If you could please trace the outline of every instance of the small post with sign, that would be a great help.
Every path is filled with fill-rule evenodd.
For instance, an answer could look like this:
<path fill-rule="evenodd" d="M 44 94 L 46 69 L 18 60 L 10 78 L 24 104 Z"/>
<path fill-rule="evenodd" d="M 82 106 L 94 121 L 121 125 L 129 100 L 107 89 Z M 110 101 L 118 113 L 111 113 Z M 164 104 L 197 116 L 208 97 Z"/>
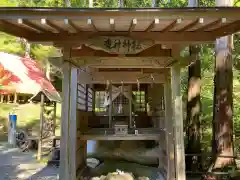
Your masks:
<path fill-rule="evenodd" d="M 8 141 L 9 145 L 13 146 L 11 147 L 16 147 L 16 131 L 17 115 L 14 113 L 10 113 L 9 116 L 9 121 L 8 136 Z"/>

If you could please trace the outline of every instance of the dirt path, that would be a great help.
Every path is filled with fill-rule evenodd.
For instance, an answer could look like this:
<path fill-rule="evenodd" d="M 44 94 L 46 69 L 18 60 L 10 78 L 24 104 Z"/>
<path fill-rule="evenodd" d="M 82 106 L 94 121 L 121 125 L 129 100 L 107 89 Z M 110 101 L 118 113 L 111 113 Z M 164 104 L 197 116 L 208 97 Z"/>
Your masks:
<path fill-rule="evenodd" d="M 27 152 L 25 153 L 21 152 L 18 148 L 8 148 L 6 143 L 1 143 L 0 141 L 0 180 L 44 180 L 57 180 L 58 178 L 58 169 L 53 167 L 46 167 L 46 165 L 42 163 L 39 163 L 36 161 L 35 154 L 31 152 Z"/>

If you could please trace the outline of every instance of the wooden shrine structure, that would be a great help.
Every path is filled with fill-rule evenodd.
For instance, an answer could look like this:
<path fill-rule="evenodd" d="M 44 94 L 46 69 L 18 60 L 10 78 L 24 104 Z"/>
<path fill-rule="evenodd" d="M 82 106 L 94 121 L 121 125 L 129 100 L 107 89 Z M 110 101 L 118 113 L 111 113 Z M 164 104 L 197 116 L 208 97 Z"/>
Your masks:
<path fill-rule="evenodd" d="M 65 8 L 2 8 L 0 10 L 0 30 L 15 36 L 26 38 L 30 42 L 46 44 L 51 44 L 62 49 L 63 55 L 57 63 L 61 66 L 63 73 L 63 90 L 62 94 L 63 100 L 62 106 L 60 176 L 61 180 L 75 180 L 79 174 L 79 170 L 84 167 L 86 155 L 86 140 L 92 139 L 101 140 L 147 140 L 157 140 L 164 151 L 158 153 L 164 156 L 160 161 L 159 168 L 165 169 L 165 180 L 185 180 L 184 136 L 183 131 L 182 101 L 180 90 L 180 69 L 194 61 L 193 57 L 181 57 L 180 52 L 186 46 L 193 44 L 212 43 L 218 38 L 232 34 L 240 30 L 240 9 L 231 7 L 197 8 L 179 8 L 125 9 L 87 9 Z M 145 84 L 146 90 L 154 84 L 147 93 L 155 102 L 149 103 L 155 111 L 163 111 L 165 116 L 157 115 L 152 126 L 145 128 L 134 127 L 139 133 L 130 133 L 133 127 L 128 125 L 128 133 L 123 135 L 114 134 L 108 134 L 112 129 L 111 123 L 113 119 L 109 118 L 109 126 L 105 129 L 98 129 L 97 133 L 88 123 L 93 115 L 95 108 L 94 100 L 96 89 L 106 85 L 107 81 L 116 86 L 127 84 L 136 89 L 137 84 Z M 108 117 L 112 117 L 112 112 L 110 107 Z M 220 51 L 224 52 L 227 47 L 223 47 Z M 99 121 L 98 117 L 93 121 Z"/>

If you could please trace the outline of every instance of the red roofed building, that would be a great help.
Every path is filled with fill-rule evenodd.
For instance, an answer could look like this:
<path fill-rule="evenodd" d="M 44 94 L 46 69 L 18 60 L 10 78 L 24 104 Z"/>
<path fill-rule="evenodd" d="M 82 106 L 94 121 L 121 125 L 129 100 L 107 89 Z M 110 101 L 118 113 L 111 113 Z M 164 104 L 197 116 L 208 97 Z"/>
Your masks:
<path fill-rule="evenodd" d="M 0 52 L 0 95 L 19 94 L 28 94 L 32 96 L 36 96 L 39 92 L 43 92 L 49 99 L 50 100 L 56 101 L 60 101 L 61 99 L 59 94 L 52 84 L 51 83 L 47 78 L 37 63 L 37 62 L 30 58 L 25 58 L 18 56 L 2 52 Z"/>

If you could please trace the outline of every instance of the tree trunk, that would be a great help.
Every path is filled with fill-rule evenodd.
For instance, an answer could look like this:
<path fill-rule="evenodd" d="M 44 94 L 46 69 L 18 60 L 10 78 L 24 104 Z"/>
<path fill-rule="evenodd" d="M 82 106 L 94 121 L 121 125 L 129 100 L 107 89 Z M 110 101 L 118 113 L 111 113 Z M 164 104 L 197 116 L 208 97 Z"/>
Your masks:
<path fill-rule="evenodd" d="M 123 8 L 124 6 L 124 0 L 118 0 L 118 8 Z"/>
<path fill-rule="evenodd" d="M 190 53 L 195 59 L 195 61 L 191 63 L 191 64 L 188 69 L 188 75 L 189 73 L 188 82 L 188 92 L 187 113 L 187 139 L 188 137 L 186 152 L 188 154 L 201 154 L 201 146 L 200 139 L 201 141 L 200 124 L 200 120 L 199 120 L 201 105 L 200 99 L 201 79 L 201 65 L 199 57 L 199 48 L 195 46 L 190 46 Z M 201 169 L 201 158 L 200 156 L 196 157 L 191 156 L 187 156 L 186 159 L 186 169 L 190 171 L 197 171 L 200 167 Z"/>
<path fill-rule="evenodd" d="M 236 166 L 235 161 L 233 157 L 234 153 L 233 142 L 233 85 L 232 59 L 232 53 L 233 41 L 232 36 L 226 36 L 216 40 L 216 57 L 215 61 L 214 92 L 214 99 L 213 132 L 213 137 L 212 146 L 213 144 L 212 152 L 214 156 L 213 159 L 213 170 L 225 170 L 229 168 L 233 168 Z M 232 6 L 232 0 L 216 0 L 216 6 Z"/>
<path fill-rule="evenodd" d="M 93 8 L 93 0 L 89 0 L 89 8 Z"/>
<path fill-rule="evenodd" d="M 152 0 L 152 8 L 155 8 L 156 6 L 156 0 Z"/>
<path fill-rule="evenodd" d="M 199 116 L 200 118 L 201 104 L 200 100 L 201 80 L 201 63 L 199 57 L 199 55 L 200 47 L 196 46 L 191 46 L 189 47 L 190 51 L 190 55 L 194 58 L 194 62 L 191 63 L 188 69 L 188 91 L 187 112 L 187 141 L 186 154 L 201 154 L 201 142 L 200 123 Z M 202 166 L 201 165 L 201 157 L 199 156 L 187 156 L 186 159 L 186 169 L 189 171 L 201 171 Z M 199 5 L 198 4 L 197 0 L 188 0 L 188 6 L 191 7 L 196 7 Z"/>
<path fill-rule="evenodd" d="M 233 143 L 233 99 L 232 95 L 233 83 L 232 60 L 232 36 L 227 36 L 222 38 L 216 40 L 216 55 L 215 72 L 214 83 L 215 87 L 214 98 L 215 99 L 214 106 L 214 117 L 213 121 L 214 129 L 213 135 L 214 139 L 213 140 L 213 144 L 217 147 L 213 147 L 213 154 L 217 154 L 214 158 L 214 164 L 213 169 L 224 169 L 236 164 L 232 157 L 225 158 L 220 156 L 234 156 Z"/>
<path fill-rule="evenodd" d="M 67 7 L 71 7 L 71 4 L 70 0 L 65 0 L 65 6 Z"/>

